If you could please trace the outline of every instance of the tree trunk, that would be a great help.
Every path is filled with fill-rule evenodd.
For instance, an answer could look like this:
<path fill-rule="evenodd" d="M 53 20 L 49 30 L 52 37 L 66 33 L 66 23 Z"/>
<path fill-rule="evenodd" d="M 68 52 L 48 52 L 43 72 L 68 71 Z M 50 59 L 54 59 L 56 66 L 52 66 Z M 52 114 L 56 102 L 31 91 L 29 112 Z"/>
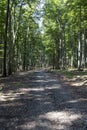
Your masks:
<path fill-rule="evenodd" d="M 81 70 L 82 64 L 82 34 L 81 21 L 81 3 L 80 6 L 80 17 L 79 28 L 79 32 L 78 45 L 78 70 Z"/>
<path fill-rule="evenodd" d="M 5 35 L 4 48 L 4 54 L 3 67 L 3 76 L 5 76 L 6 78 L 7 72 L 6 64 L 7 58 L 6 60 L 7 50 L 7 38 L 8 26 L 8 22 L 9 14 L 9 10 L 10 0 L 7 0 L 7 9 L 6 18 L 5 31 Z"/>

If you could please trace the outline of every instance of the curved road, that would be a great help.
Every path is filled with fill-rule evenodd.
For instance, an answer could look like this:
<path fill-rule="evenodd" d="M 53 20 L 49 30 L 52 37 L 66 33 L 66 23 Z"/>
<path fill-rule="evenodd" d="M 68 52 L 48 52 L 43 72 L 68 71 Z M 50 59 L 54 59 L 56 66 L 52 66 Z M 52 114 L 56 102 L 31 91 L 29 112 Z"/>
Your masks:
<path fill-rule="evenodd" d="M 0 81 L 3 87 L 0 93 L 0 130 L 87 130 L 87 98 L 85 98 L 74 91 L 68 86 L 66 86 L 62 83 L 53 75 L 44 71 L 36 71 L 38 72 L 29 73 L 25 73 L 25 74 L 12 77 L 5 79 L 3 79 Z"/>

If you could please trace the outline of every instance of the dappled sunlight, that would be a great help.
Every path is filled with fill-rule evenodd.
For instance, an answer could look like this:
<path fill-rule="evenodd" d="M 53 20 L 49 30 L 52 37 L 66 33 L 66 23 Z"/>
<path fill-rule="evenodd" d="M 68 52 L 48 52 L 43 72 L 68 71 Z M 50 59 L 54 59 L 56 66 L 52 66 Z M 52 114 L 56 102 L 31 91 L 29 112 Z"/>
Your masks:
<path fill-rule="evenodd" d="M 44 91 L 45 90 L 44 87 L 40 87 L 36 88 L 30 88 L 24 89 L 26 88 L 21 89 L 19 90 L 23 92 L 34 91 Z"/>
<path fill-rule="evenodd" d="M 31 93 L 30 95 L 29 93 L 30 89 L 22 88 L 21 88 L 17 91 L 13 91 L 9 90 L 8 93 L 2 93 L 1 91 L 0 96 L 0 101 L 9 101 L 16 100 L 21 98 L 21 95 L 24 99 L 23 95 L 27 95 L 25 96 L 27 100 L 27 98 L 31 99 L 32 97 Z M 34 91 L 38 91 L 35 87 Z"/>
<path fill-rule="evenodd" d="M 73 105 L 73 107 L 76 103 L 76 105 L 84 103 L 87 104 L 87 98 L 78 98 L 78 99 L 66 101 L 64 102 L 59 103 L 62 105 L 68 104 L 66 105 L 70 104 L 68 105 Z M 84 108 L 86 107 L 84 106 L 79 106 L 79 108 L 85 107 Z"/>
<path fill-rule="evenodd" d="M 25 124 L 20 126 L 19 128 L 21 128 L 21 130 L 25 130 L 26 129 L 30 130 L 36 127 L 37 126 L 37 122 L 35 121 L 29 121 L 31 122 L 26 122 Z"/>
<path fill-rule="evenodd" d="M 76 72 L 76 74 L 74 74 L 70 77 L 69 78 L 67 74 L 66 74 L 63 79 L 65 84 L 73 87 L 71 88 L 75 90 L 77 91 L 78 91 L 78 92 L 83 94 L 84 95 L 82 96 L 87 95 L 87 73 L 86 75 L 87 72 Z"/>
<path fill-rule="evenodd" d="M 52 82 L 56 82 L 56 80 L 54 79 L 45 79 L 45 80 L 41 78 L 42 79 L 33 80 L 33 82 L 45 82 L 43 83 Z"/>
<path fill-rule="evenodd" d="M 20 93 L 18 92 L 12 93 L 14 92 L 10 92 L 6 94 L 2 93 L 1 92 L 0 101 L 10 101 L 20 98 Z"/>
<path fill-rule="evenodd" d="M 37 78 L 44 78 L 44 76 L 38 75 Z"/>
<path fill-rule="evenodd" d="M 28 71 L 18 72 L 19 77 L 20 76 L 24 76 L 30 74 L 31 74 L 35 71 L 33 70 Z"/>
<path fill-rule="evenodd" d="M 85 84 L 86 86 L 87 84 L 87 80 L 83 80 L 85 81 L 81 81 L 73 83 L 74 86 L 79 86 L 79 87 Z"/>
<path fill-rule="evenodd" d="M 76 114 L 72 112 L 62 111 L 61 112 L 55 111 L 51 111 L 53 112 L 49 112 L 44 115 L 41 115 L 40 118 L 45 118 L 50 120 L 51 121 L 56 121 L 57 123 L 57 121 L 61 123 L 66 123 L 71 124 L 72 121 L 76 120 L 81 118 L 81 115 L 80 114 Z"/>
<path fill-rule="evenodd" d="M 40 73 L 35 72 L 30 78 L 27 74 L 27 76 L 17 78 L 17 80 L 12 78 L 11 80 L 7 79 L 9 80 L 5 84 L 2 84 L 3 88 L 1 92 L 0 93 L 0 102 L 1 122 L 5 124 L 6 120 L 9 124 L 9 128 L 10 128 L 10 124 L 12 124 L 12 129 L 25 130 L 71 130 L 72 125 L 76 123 L 77 125 L 79 124 L 80 125 L 79 121 L 82 121 L 83 117 L 83 112 L 84 112 L 83 108 L 86 108 L 86 103 L 87 99 L 85 98 L 80 98 L 74 94 L 75 98 L 73 96 L 73 92 L 68 90 L 68 88 L 58 81 L 57 80 L 57 79 L 53 77 L 52 78 L 50 74 L 40 72 Z M 85 104 L 85 106 L 82 105 Z M 84 118 L 83 122 L 85 120 Z"/>
<path fill-rule="evenodd" d="M 14 91 L 12 90 L 7 91 L 6 93 L 2 92 L 0 92 L 0 101 L 11 101 L 16 99 L 20 99 L 20 96 L 26 94 L 26 97 L 29 90 L 27 87 L 27 89 L 25 88 L 20 88 Z M 31 96 L 32 95 L 28 95 L 29 99 Z"/>
<path fill-rule="evenodd" d="M 1 91 L 4 86 L 4 83 L 1 83 L 0 85 L 0 89 Z"/>
<path fill-rule="evenodd" d="M 80 114 L 72 113 L 74 112 L 63 111 L 57 112 L 59 111 L 54 111 L 50 112 L 44 113 L 44 115 L 40 115 L 36 118 L 33 118 L 33 121 L 29 121 L 25 122 L 25 124 L 19 126 L 19 128 L 21 128 L 23 130 L 36 130 L 40 128 L 40 129 L 53 130 L 66 130 L 71 126 L 74 121 L 79 120 L 80 120 L 82 116 Z"/>
<path fill-rule="evenodd" d="M 45 106 L 47 104 L 48 105 L 52 103 L 50 102 L 45 101 L 44 104 Z"/>
<path fill-rule="evenodd" d="M 76 120 L 81 119 L 82 116 L 79 114 L 77 114 L 72 112 L 66 111 L 59 111 L 61 112 L 55 111 L 51 111 L 53 112 L 49 112 L 44 115 L 40 115 L 39 118 L 44 119 L 45 121 L 45 119 L 50 121 L 51 123 L 51 129 L 53 126 L 53 129 L 56 128 L 58 128 L 58 130 L 64 129 L 66 126 L 66 129 L 68 124 L 68 127 L 73 124 L 71 123 Z M 52 124 L 53 121 L 53 125 Z"/>
<path fill-rule="evenodd" d="M 11 101 L 16 99 L 20 99 L 21 94 L 22 95 L 26 95 L 27 97 L 27 98 L 31 99 L 32 95 L 31 96 L 30 92 L 38 92 L 48 90 L 56 89 L 60 89 L 61 87 L 61 85 L 59 84 L 54 84 L 52 85 L 47 86 L 49 85 L 47 85 L 44 87 L 45 86 L 41 87 L 40 86 L 34 87 L 27 87 L 26 85 L 25 89 L 22 85 L 22 87 L 17 88 L 19 87 L 16 86 L 17 89 L 15 91 L 11 90 L 8 90 L 8 91 L 4 93 L 5 92 L 0 92 L 0 101 Z M 49 83 L 49 82 L 50 81 L 46 82 Z M 43 82 L 44 84 L 44 79 Z M 21 84 L 19 85 L 21 86 Z"/>
<path fill-rule="evenodd" d="M 33 81 L 38 83 L 38 82 L 42 83 L 43 82 L 48 82 L 46 81 L 45 81 L 42 79 L 43 80 L 39 79 L 37 80 L 35 80 Z"/>
<path fill-rule="evenodd" d="M 85 98 L 81 98 L 79 99 L 68 101 L 68 103 L 72 103 L 83 102 L 85 101 L 86 103 L 87 99 Z"/>
<path fill-rule="evenodd" d="M 6 107 L 17 107 L 15 106 L 22 107 L 23 105 L 24 104 L 20 102 L 16 102 L 14 103 L 15 102 L 10 102 L 10 103 L 1 104 L 0 107 L 3 107 L 1 106 Z"/>

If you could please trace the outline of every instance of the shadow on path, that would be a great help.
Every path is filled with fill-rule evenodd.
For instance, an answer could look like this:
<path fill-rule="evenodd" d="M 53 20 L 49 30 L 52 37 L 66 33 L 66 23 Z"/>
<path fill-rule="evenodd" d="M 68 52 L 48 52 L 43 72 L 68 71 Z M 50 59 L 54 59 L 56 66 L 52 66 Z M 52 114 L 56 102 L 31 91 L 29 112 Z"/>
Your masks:
<path fill-rule="evenodd" d="M 78 95 L 71 90 L 70 91 L 69 87 L 65 86 L 59 81 L 51 75 L 51 74 L 44 71 L 39 71 L 29 74 L 25 74 L 20 76 L 16 76 L 5 79 L 3 79 L 0 81 L 3 86 L 1 91 L 0 94 L 0 130 L 87 130 L 87 98 L 84 98 Z"/>

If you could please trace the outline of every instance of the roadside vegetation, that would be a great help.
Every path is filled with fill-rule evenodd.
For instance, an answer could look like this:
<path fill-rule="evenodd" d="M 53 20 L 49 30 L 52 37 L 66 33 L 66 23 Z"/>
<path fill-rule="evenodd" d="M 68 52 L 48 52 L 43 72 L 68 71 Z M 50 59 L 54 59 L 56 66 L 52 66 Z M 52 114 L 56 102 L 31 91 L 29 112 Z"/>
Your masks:
<path fill-rule="evenodd" d="M 87 96 L 87 69 L 86 69 L 83 71 L 79 71 L 76 69 L 61 70 L 55 70 L 52 69 L 48 71 L 55 75 L 57 79 L 58 79 L 68 86 L 74 90 L 79 92 L 79 94 L 84 94 L 82 95 Z"/>

